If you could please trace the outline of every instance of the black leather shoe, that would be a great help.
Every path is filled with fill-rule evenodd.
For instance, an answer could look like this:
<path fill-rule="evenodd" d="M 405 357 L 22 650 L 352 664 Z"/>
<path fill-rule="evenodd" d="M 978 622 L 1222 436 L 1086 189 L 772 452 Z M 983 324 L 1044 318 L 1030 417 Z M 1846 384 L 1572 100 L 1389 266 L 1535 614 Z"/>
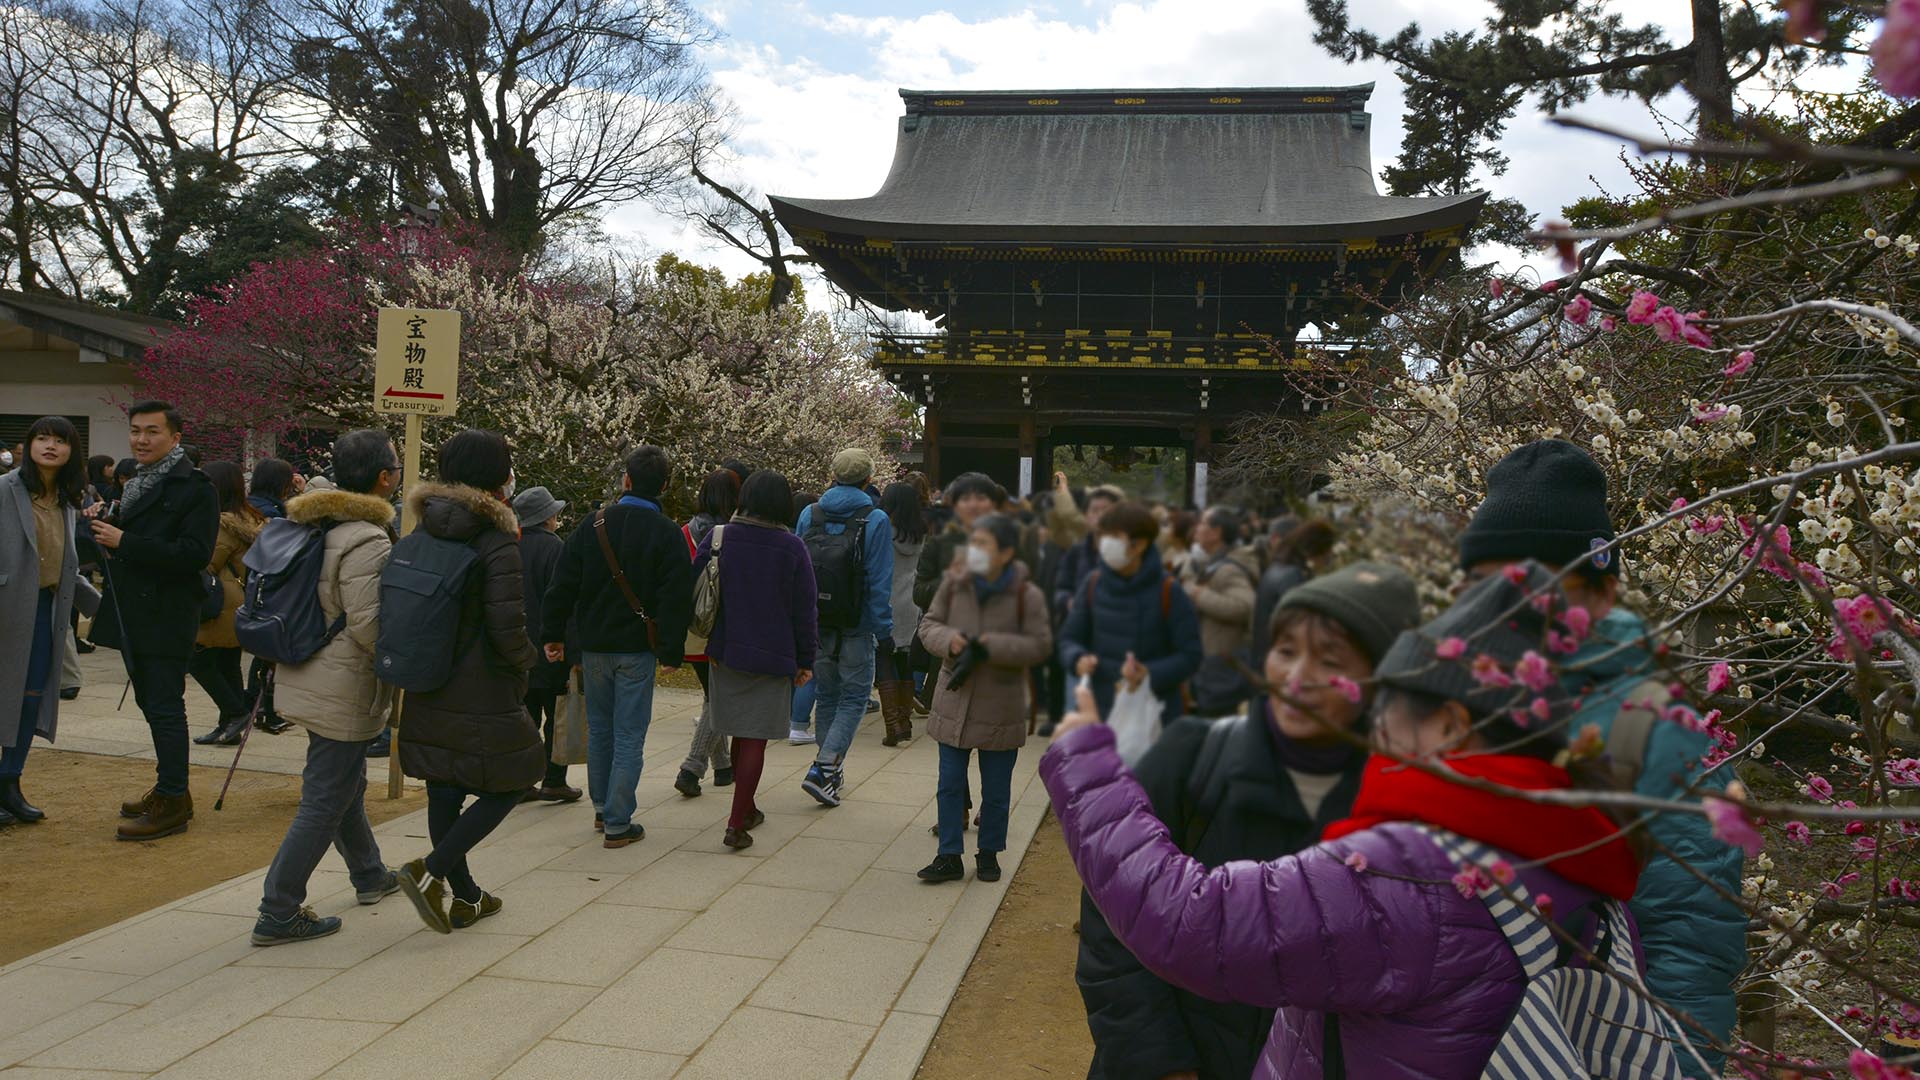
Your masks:
<path fill-rule="evenodd" d="M 192 742 L 197 745 L 213 745 L 217 744 L 222 734 L 226 729 L 226 723 L 223 721 L 204 734 L 193 738 Z"/>
<path fill-rule="evenodd" d="M 61 700 L 68 701 L 76 700 L 80 692 L 80 687 L 70 687 L 59 690 L 59 696 Z"/>
<path fill-rule="evenodd" d="M 12 818 L 23 823 L 37 823 L 45 818 L 44 812 L 26 801 L 21 790 L 20 778 L 16 777 L 0 778 L 0 810 Z"/>
<path fill-rule="evenodd" d="M 997 860 L 997 853 L 989 852 L 981 852 L 976 855 L 976 879 L 985 882 L 994 882 L 999 880 L 1002 876 L 1000 867 Z"/>
<path fill-rule="evenodd" d="M 215 745 L 228 746 L 238 745 L 242 740 L 247 727 L 248 721 L 246 716 L 238 716 L 228 721 L 220 727 L 216 733 Z"/>
<path fill-rule="evenodd" d="M 942 854 L 937 856 L 930 864 L 919 871 L 917 875 L 920 880 L 931 883 L 942 883 L 958 881 L 965 877 L 960 855 Z"/>

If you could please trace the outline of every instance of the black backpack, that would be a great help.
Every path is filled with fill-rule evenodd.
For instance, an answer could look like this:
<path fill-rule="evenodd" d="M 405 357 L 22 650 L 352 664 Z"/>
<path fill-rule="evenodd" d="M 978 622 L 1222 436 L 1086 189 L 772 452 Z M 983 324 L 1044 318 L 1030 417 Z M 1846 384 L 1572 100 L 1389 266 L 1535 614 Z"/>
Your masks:
<path fill-rule="evenodd" d="M 248 571 L 234 625 L 239 646 L 250 654 L 271 662 L 293 664 L 304 662 L 333 640 L 343 629 L 347 620 L 344 611 L 329 626 L 318 598 L 318 588 L 324 561 L 325 529 L 282 518 L 270 520 L 242 559 Z"/>
<path fill-rule="evenodd" d="M 871 505 L 861 508 L 845 519 L 832 519 L 846 526 L 838 535 L 827 530 L 829 516 L 816 504 L 803 540 L 812 563 L 817 588 L 818 620 L 820 628 L 847 630 L 858 628 L 861 620 L 866 592 L 866 522 L 874 509 Z"/>
<path fill-rule="evenodd" d="M 465 543 L 435 537 L 418 528 L 396 544 L 380 578 L 380 623 L 375 652 L 375 675 L 384 682 L 411 692 L 428 692 L 442 688 L 451 679 L 466 582 L 478 556 L 472 547 Z"/>

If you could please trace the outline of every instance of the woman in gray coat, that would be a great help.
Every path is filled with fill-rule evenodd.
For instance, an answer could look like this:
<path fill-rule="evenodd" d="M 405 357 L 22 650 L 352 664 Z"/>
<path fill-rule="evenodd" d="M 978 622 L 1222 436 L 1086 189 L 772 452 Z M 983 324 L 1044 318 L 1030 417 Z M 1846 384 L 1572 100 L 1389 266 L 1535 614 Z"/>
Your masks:
<path fill-rule="evenodd" d="M 26 462 L 0 478 L 0 626 L 33 628 L 26 649 L 12 648 L 0 651 L 0 825 L 39 822 L 46 815 L 26 801 L 21 790 L 21 775 L 35 733 L 51 741 L 55 736 L 59 703 L 60 657 L 71 608 L 78 594 L 83 612 L 93 610 L 99 595 L 80 579 L 74 539 L 77 515 L 86 478 L 76 428 L 63 417 L 51 416 L 34 421 L 23 440 Z"/>

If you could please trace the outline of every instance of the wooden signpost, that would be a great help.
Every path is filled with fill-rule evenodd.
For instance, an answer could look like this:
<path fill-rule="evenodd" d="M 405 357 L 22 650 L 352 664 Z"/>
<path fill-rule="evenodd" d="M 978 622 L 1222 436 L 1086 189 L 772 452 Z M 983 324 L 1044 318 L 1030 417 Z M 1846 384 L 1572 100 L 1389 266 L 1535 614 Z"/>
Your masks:
<path fill-rule="evenodd" d="M 385 307 L 378 312 L 374 404 L 376 412 L 404 414 L 403 491 L 411 491 L 420 481 L 422 417 L 454 415 L 458 400 L 458 368 L 461 315 L 456 311 Z M 402 775 L 399 765 L 399 726 L 402 692 L 394 691 L 388 723 L 393 738 L 388 760 L 388 798 L 397 800 L 402 792 Z M 408 502 L 403 502 L 402 534 L 410 533 L 418 524 Z"/>

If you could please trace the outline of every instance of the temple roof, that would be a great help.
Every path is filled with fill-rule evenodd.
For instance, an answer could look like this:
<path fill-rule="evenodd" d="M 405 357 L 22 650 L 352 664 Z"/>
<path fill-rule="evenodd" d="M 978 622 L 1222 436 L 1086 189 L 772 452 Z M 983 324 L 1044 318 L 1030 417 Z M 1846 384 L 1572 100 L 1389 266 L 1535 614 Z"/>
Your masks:
<path fill-rule="evenodd" d="M 1476 218 L 1486 193 L 1434 198 L 1383 197 L 1374 185 L 1365 105 L 1373 86 L 1323 88 L 941 92 L 900 91 L 905 104 L 891 170 L 878 192 L 862 199 L 770 198 L 777 216 L 790 231 L 936 243 L 1076 243 L 1293 244 L 1406 234 L 1464 225 Z"/>

